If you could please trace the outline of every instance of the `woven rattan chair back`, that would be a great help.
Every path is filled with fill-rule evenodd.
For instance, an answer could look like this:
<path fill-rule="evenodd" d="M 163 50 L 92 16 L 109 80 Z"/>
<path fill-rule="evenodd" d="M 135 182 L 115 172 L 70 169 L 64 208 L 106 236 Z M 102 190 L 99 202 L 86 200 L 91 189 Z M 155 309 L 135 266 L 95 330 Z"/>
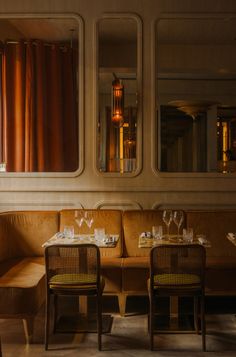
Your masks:
<path fill-rule="evenodd" d="M 198 299 L 200 299 L 201 304 L 201 322 L 202 344 L 203 350 L 205 350 L 205 319 L 204 298 L 205 276 L 205 263 L 206 259 L 205 248 L 199 244 L 167 244 L 153 247 L 150 252 L 150 278 L 148 282 L 148 286 L 150 303 L 150 311 L 149 316 L 150 322 L 149 326 L 150 338 L 150 349 L 153 350 L 154 321 L 155 307 L 154 301 L 156 296 L 194 296 L 194 316 L 195 328 L 198 334 L 199 333 L 198 322 Z"/>
<path fill-rule="evenodd" d="M 45 339 L 45 349 L 48 350 L 48 344 L 50 317 L 50 298 L 53 294 L 54 297 L 53 302 L 57 305 L 56 300 L 59 295 L 92 295 L 97 297 L 97 311 L 98 333 L 98 346 L 100 351 L 101 349 L 102 319 L 101 300 L 102 293 L 104 286 L 104 282 L 100 275 L 100 252 L 98 247 L 93 244 L 71 244 L 69 245 L 52 245 L 45 248 L 46 285 L 47 290 L 46 305 Z M 57 310 L 54 306 L 54 327 L 56 324 Z"/>
<path fill-rule="evenodd" d="M 79 286 L 79 281 L 81 278 L 81 283 L 86 284 L 86 279 L 88 284 L 92 283 L 99 287 L 100 271 L 100 256 L 99 249 L 96 245 L 88 244 L 80 244 L 76 245 L 54 245 L 47 247 L 45 251 L 46 267 L 46 277 L 48 285 L 50 286 L 50 283 L 56 280 L 55 277 L 62 278 L 63 276 L 65 277 L 64 282 L 66 289 L 66 283 L 74 283 Z M 66 281 L 66 277 L 71 280 Z M 63 286 L 63 279 L 61 282 Z"/>
<path fill-rule="evenodd" d="M 151 287 L 156 289 L 167 288 L 176 288 L 190 287 L 203 288 L 205 279 L 205 248 L 198 244 L 175 245 L 163 245 L 154 247 L 150 253 L 150 277 Z"/>

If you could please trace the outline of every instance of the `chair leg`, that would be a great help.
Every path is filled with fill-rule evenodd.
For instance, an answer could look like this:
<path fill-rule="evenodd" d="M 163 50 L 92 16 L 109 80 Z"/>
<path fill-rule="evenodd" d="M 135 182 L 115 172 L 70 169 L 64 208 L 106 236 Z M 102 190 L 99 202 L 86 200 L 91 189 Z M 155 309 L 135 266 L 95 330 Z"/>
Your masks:
<path fill-rule="evenodd" d="M 56 325 L 58 316 L 58 297 L 55 293 L 54 298 L 54 310 L 53 325 L 53 331 L 55 334 L 56 329 Z"/>
<path fill-rule="evenodd" d="M 28 344 L 32 343 L 33 337 L 33 330 L 34 322 L 34 318 L 35 317 L 31 316 L 24 319 L 23 320 L 24 334 L 25 332 L 26 343 Z"/>
<path fill-rule="evenodd" d="M 205 351 L 206 351 L 206 334 L 205 317 L 205 298 L 203 295 L 201 298 L 201 323 L 202 339 L 202 350 Z"/>
<path fill-rule="evenodd" d="M 48 341 L 49 337 L 50 321 L 50 296 L 49 292 L 47 292 L 46 299 L 45 316 L 45 350 L 48 350 Z"/>
<path fill-rule="evenodd" d="M 127 297 L 125 294 L 119 294 L 118 297 L 119 311 L 121 316 L 125 316 L 126 305 L 126 301 Z"/>
<path fill-rule="evenodd" d="M 98 292 L 97 299 L 97 324 L 98 342 L 98 350 L 101 351 L 102 349 L 102 295 L 99 293 Z"/>
<path fill-rule="evenodd" d="M 150 350 L 154 351 L 153 350 L 154 348 L 153 344 L 154 334 L 154 298 L 152 294 L 150 294 L 149 297 L 149 325 L 150 343 Z"/>
<path fill-rule="evenodd" d="M 199 334 L 199 324 L 198 317 L 199 313 L 198 309 L 199 311 L 198 306 L 199 302 L 198 300 L 198 296 L 194 296 L 194 327 L 197 334 Z"/>

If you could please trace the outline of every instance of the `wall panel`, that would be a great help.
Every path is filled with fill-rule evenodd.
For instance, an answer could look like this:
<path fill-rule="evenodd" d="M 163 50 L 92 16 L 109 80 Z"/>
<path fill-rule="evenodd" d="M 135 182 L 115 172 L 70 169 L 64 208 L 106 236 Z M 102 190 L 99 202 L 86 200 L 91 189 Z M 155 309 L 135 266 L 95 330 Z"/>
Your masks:
<path fill-rule="evenodd" d="M 84 50 L 85 68 L 83 101 L 84 99 L 84 171 L 75 177 L 17 177 L 13 175 L 7 178 L 0 174 L 0 210 L 23 209 L 56 209 L 77 207 L 94 208 L 155 208 L 159 207 L 208 208 L 236 208 L 236 176 L 232 174 L 227 176 L 223 174 L 217 177 L 211 174 L 169 175 L 164 175 L 153 170 L 152 160 L 154 147 L 155 111 L 155 95 L 154 91 L 155 67 L 153 56 L 154 36 L 153 32 L 156 21 L 167 13 L 179 16 L 184 13 L 202 14 L 219 13 L 236 13 L 236 1 L 212 0 L 201 0 L 197 2 L 193 0 L 147 0 L 143 1 L 129 0 L 99 0 L 59 0 L 55 1 L 27 0 L 20 1 L 16 0 L 0 0 L 0 13 L 36 14 L 41 13 L 72 13 L 80 15 L 84 24 Z M 102 177 L 94 168 L 96 141 L 94 137 L 96 120 L 94 108 L 96 95 L 94 83 L 95 70 L 94 63 L 94 55 L 96 55 L 96 40 L 94 28 L 99 18 L 105 13 L 111 12 L 135 13 L 140 17 L 143 25 L 143 114 L 142 155 L 143 167 L 139 175 L 135 177 Z"/>

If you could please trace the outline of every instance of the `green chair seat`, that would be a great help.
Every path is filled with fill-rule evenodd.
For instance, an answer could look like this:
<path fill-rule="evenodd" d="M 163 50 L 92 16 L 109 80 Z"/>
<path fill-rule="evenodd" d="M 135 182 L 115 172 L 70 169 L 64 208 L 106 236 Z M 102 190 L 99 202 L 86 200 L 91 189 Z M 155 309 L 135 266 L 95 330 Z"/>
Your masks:
<path fill-rule="evenodd" d="M 154 276 L 154 288 L 164 285 L 172 286 L 185 285 L 183 286 L 190 285 L 199 285 L 200 283 L 200 279 L 198 275 L 192 274 L 185 274 L 177 273 L 170 274 L 172 273 L 167 273 L 163 274 L 159 274 Z"/>
<path fill-rule="evenodd" d="M 79 273 L 81 274 L 59 274 L 55 275 L 51 278 L 49 282 L 50 288 L 62 286 L 67 287 L 78 287 L 92 285 L 96 285 L 96 275 L 94 274 L 83 274 Z"/>

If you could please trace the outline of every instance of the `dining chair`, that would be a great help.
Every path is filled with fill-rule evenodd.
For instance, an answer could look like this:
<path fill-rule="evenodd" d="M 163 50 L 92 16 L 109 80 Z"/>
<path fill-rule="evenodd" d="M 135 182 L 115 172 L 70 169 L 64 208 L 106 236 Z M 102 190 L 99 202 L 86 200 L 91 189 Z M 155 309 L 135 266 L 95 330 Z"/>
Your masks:
<path fill-rule="evenodd" d="M 60 245 L 56 244 L 45 247 L 45 254 L 46 278 L 46 301 L 45 324 L 45 350 L 48 350 L 50 325 L 50 309 L 51 297 L 53 297 L 54 311 L 54 332 L 56 331 L 55 327 L 57 323 L 58 315 L 57 298 L 60 296 L 96 296 L 97 318 L 98 349 L 101 350 L 102 320 L 102 293 L 105 285 L 104 280 L 100 274 L 100 252 L 98 247 L 93 244 L 76 244 Z"/>
<path fill-rule="evenodd" d="M 150 345 L 150 349 L 154 350 L 154 334 L 155 302 L 157 296 L 174 296 L 181 297 L 190 296 L 194 298 L 194 322 L 195 332 L 200 333 L 198 316 L 199 314 L 199 299 L 200 301 L 200 312 L 202 343 L 202 348 L 204 352 L 206 349 L 205 332 L 205 295 L 204 291 L 205 285 L 205 263 L 206 259 L 205 248 L 199 244 L 167 244 L 153 247 L 150 252 L 150 276 L 148 280 L 149 304 L 149 323 Z"/>

